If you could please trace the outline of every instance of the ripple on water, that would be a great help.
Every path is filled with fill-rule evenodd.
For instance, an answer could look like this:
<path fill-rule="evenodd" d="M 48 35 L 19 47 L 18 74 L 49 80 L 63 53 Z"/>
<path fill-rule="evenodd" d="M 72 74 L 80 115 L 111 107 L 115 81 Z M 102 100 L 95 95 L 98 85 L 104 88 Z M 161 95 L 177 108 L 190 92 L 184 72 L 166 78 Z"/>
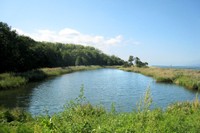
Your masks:
<path fill-rule="evenodd" d="M 193 100 L 195 97 L 195 93 L 182 87 L 170 84 L 166 84 L 156 83 L 154 79 L 137 73 L 127 72 L 115 69 L 99 69 L 97 70 L 85 71 L 72 73 L 63 75 L 49 80 L 44 81 L 28 87 L 23 90 L 17 91 L 7 91 L 6 94 L 0 94 L 0 105 L 3 105 L 11 107 L 19 106 L 25 108 L 33 114 L 43 114 L 44 110 L 48 110 L 51 114 L 62 110 L 64 105 L 70 100 L 75 99 L 80 93 L 80 88 L 83 83 L 84 87 L 84 91 L 85 95 L 90 102 L 95 105 L 100 104 L 104 105 L 108 110 L 114 102 L 118 111 L 131 111 L 136 108 L 136 104 L 144 94 L 149 85 L 153 99 L 153 107 L 161 107 L 163 108 L 170 104 L 174 102 L 181 101 Z"/>

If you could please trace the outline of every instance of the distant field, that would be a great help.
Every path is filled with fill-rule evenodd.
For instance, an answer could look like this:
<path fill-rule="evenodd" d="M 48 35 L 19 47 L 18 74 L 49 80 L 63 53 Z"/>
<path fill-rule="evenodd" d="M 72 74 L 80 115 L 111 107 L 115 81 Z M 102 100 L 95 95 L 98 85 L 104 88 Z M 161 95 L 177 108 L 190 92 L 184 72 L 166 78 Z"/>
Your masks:
<path fill-rule="evenodd" d="M 180 69 L 189 69 L 196 70 L 200 70 L 200 66 L 152 66 L 154 67 L 163 68 L 167 68 Z"/>

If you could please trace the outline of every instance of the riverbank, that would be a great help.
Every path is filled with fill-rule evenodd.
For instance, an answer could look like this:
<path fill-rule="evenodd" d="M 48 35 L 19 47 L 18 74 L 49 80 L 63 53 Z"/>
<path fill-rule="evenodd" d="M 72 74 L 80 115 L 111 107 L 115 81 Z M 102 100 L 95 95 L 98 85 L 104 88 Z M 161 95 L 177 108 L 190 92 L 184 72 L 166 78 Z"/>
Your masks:
<path fill-rule="evenodd" d="M 196 70 L 180 69 L 165 68 L 149 67 L 142 68 L 136 67 L 126 67 L 128 68 L 123 67 L 119 67 L 117 68 L 126 71 L 140 73 L 147 76 L 153 77 L 157 82 L 168 83 L 172 83 L 183 86 L 190 89 L 196 90 L 200 90 L 200 70 Z"/>
<path fill-rule="evenodd" d="M 117 133 L 132 132 L 142 133 L 149 132 L 157 133 L 164 132 L 191 132 L 196 133 L 200 131 L 200 121 L 199 117 L 200 113 L 200 104 L 197 98 L 192 102 L 177 103 L 170 106 L 165 110 L 160 109 L 148 110 L 151 102 L 147 94 L 145 99 L 138 104 L 138 110 L 128 113 L 117 113 L 114 107 L 112 107 L 111 111 L 106 111 L 104 107 L 98 106 L 92 106 L 89 102 L 82 103 L 82 98 L 84 98 L 81 94 L 77 101 L 70 102 L 63 112 L 57 113 L 51 116 L 47 114 L 44 116 L 37 116 L 33 117 L 30 114 L 19 109 L 15 109 L 11 110 L 3 108 L 0 108 L 0 133 L 14 132 L 24 132 L 29 133 L 38 132 L 36 133 L 42 132 L 61 133 L 65 132 L 69 133 L 82 132 L 91 132 L 95 133 L 106 132 L 119 132 Z"/>
<path fill-rule="evenodd" d="M 70 73 L 78 71 L 91 70 L 102 68 L 101 66 L 74 66 L 70 67 L 66 67 L 60 68 L 62 67 L 52 68 L 43 68 L 26 72 L 20 73 L 6 73 L 0 74 L 0 90 L 11 89 L 17 88 L 21 86 L 26 85 L 27 83 L 39 81 L 46 79 L 50 77 L 58 76 L 64 74 Z"/>

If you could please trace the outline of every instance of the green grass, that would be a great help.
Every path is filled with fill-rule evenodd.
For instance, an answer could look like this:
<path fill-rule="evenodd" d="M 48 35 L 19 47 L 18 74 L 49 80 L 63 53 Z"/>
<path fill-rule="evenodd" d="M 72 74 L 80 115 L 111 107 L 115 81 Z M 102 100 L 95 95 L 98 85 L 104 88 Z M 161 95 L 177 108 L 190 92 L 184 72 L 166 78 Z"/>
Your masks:
<path fill-rule="evenodd" d="M 19 76 L 15 76 L 15 74 L 7 73 L 3 73 L 5 74 L 0 74 L 0 90 L 2 89 L 9 88 L 7 89 L 19 87 L 27 83 L 27 82 L 26 78 Z"/>
<path fill-rule="evenodd" d="M 196 90 L 200 90 L 200 71 L 198 70 L 189 70 L 177 69 L 161 68 L 157 68 L 153 67 L 145 68 L 131 67 L 125 68 L 121 67 L 119 69 L 131 72 L 135 72 L 143 74 L 147 76 L 153 77 L 157 82 L 170 83 L 172 83 L 183 86 L 190 89 Z"/>
<path fill-rule="evenodd" d="M 103 107 L 99 106 L 93 106 L 86 100 L 82 93 L 76 100 L 69 102 L 64 111 L 53 115 L 52 116 L 48 115 L 32 117 L 31 115 L 25 112 L 18 109 L 10 110 L 4 108 L 0 108 L 0 132 L 3 133 L 19 133 L 17 132 L 24 133 L 71 133 L 114 133 L 112 132 L 121 133 L 127 133 L 125 132 L 135 133 L 183 133 L 187 132 L 192 133 L 198 133 L 200 130 L 200 103 L 197 98 L 194 101 L 190 102 L 177 103 L 170 105 L 167 109 L 163 110 L 158 108 L 153 110 L 149 110 L 149 106 L 151 105 L 151 96 L 149 91 L 147 91 L 143 99 L 139 102 L 138 109 L 139 110 L 128 113 L 119 113 L 112 109 L 112 111 L 106 111 Z"/>
<path fill-rule="evenodd" d="M 76 66 L 74 67 L 68 67 L 60 68 L 62 67 L 54 68 L 43 68 L 26 72 L 22 73 L 6 73 L 0 74 L 0 90 L 9 89 L 17 88 L 30 82 L 34 82 L 43 80 L 49 77 L 58 76 L 64 74 L 75 72 L 77 71 L 90 70 L 101 68 L 103 67 L 97 66 Z"/>

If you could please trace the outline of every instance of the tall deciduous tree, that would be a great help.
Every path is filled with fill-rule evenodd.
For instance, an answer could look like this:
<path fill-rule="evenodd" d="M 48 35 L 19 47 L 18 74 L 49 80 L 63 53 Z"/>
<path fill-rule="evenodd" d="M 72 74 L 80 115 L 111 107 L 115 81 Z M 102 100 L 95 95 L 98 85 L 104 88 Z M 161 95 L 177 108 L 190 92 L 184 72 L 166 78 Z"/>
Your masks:
<path fill-rule="evenodd" d="M 134 58 L 131 54 L 131 57 L 130 55 L 128 60 L 130 65 L 133 65 Z"/>
<path fill-rule="evenodd" d="M 39 42 L 35 41 L 29 37 L 19 35 L 9 27 L 6 23 L 0 22 L 0 72 L 15 71 L 19 72 L 44 67 L 59 67 L 79 65 L 121 65 L 125 62 L 118 57 L 114 56 L 110 56 L 105 54 L 101 51 L 93 47 L 71 44 L 54 43 L 48 42 Z"/>
<path fill-rule="evenodd" d="M 148 63 L 146 62 L 142 62 L 137 56 L 135 59 L 135 63 L 137 67 L 144 67 L 148 66 Z"/>

